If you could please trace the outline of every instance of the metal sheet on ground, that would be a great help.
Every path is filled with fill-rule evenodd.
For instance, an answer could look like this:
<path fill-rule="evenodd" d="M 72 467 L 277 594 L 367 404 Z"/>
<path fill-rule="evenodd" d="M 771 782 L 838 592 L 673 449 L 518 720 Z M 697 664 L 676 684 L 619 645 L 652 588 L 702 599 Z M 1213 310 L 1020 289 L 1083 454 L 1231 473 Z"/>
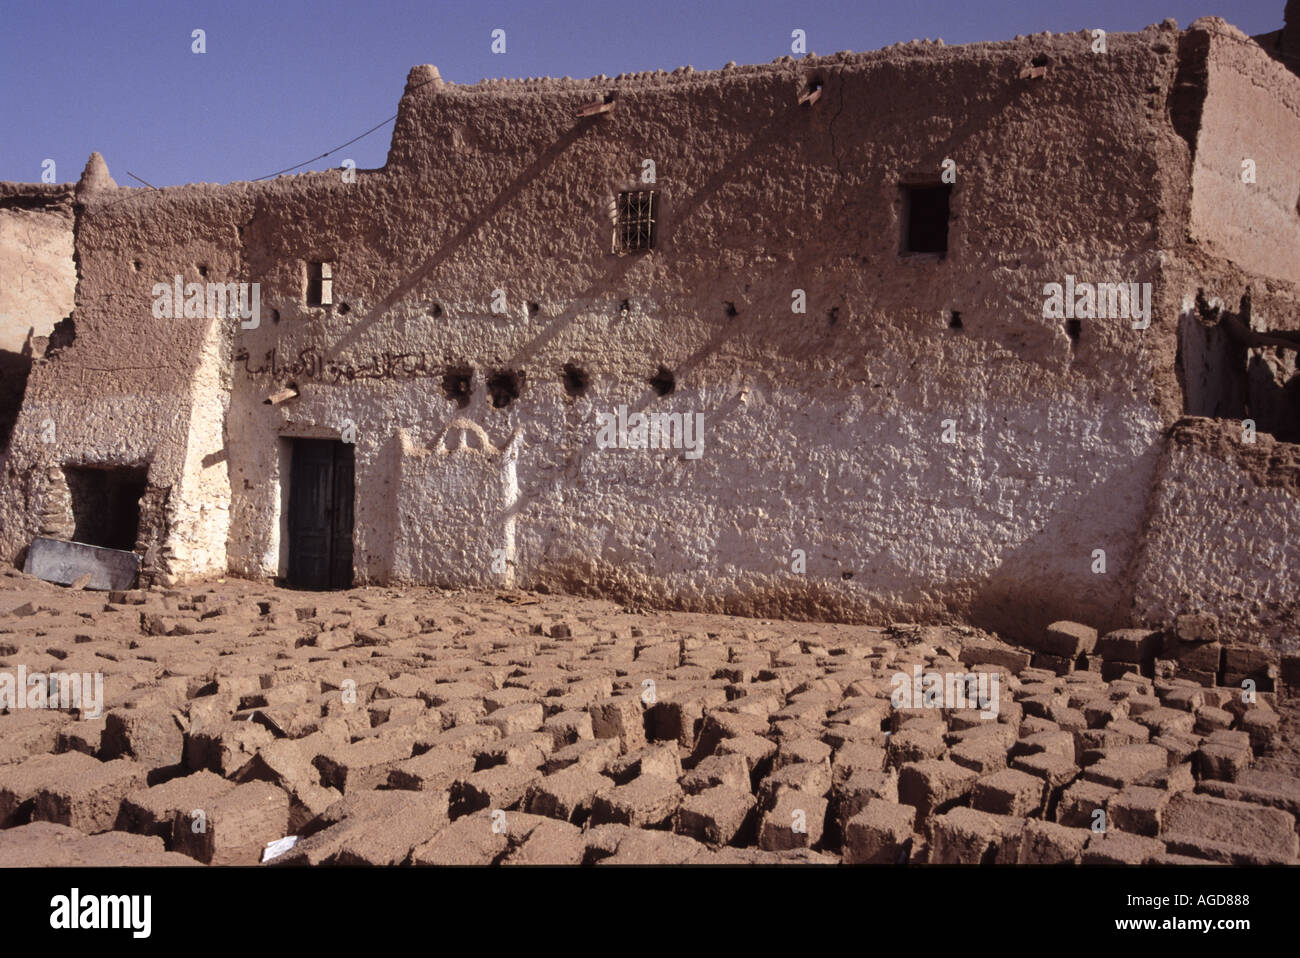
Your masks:
<path fill-rule="evenodd" d="M 124 590 L 133 587 L 140 565 L 140 557 L 134 553 L 75 542 L 44 538 L 35 538 L 29 547 L 24 567 L 24 572 L 46 581 L 69 586 L 88 574 L 90 578 L 84 587 L 93 590 Z"/>

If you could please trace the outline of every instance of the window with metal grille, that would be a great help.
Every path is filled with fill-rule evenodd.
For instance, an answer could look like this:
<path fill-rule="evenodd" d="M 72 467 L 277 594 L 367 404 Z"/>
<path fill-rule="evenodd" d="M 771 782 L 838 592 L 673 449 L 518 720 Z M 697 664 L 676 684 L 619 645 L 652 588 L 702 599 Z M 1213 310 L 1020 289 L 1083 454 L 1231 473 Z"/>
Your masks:
<path fill-rule="evenodd" d="M 619 193 L 617 211 L 616 251 L 640 251 L 654 249 L 656 240 L 656 223 L 658 211 L 657 191 L 629 191 Z"/>

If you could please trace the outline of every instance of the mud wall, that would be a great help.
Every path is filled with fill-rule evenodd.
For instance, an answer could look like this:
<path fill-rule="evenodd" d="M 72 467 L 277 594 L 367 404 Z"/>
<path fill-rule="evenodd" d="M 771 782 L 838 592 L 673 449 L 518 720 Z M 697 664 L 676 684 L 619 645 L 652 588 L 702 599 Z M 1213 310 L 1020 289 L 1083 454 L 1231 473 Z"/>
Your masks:
<path fill-rule="evenodd" d="M 1300 546 L 1295 533 L 1300 526 L 1300 445 L 1279 443 L 1265 434 L 1243 443 L 1241 423 L 1200 418 L 1183 420 L 1173 429 L 1160 466 L 1151 526 L 1135 569 L 1135 610 L 1138 620 L 1157 626 L 1171 621 L 1179 612 L 1200 611 L 1218 615 L 1224 638 L 1292 653 L 1300 647 Z"/>
<path fill-rule="evenodd" d="M 267 576 L 282 567 L 283 482 L 267 482 L 278 436 L 356 434 L 358 579 L 482 583 L 507 535 L 501 486 L 436 478 L 454 457 L 420 459 L 419 477 L 394 448 L 395 431 L 406 429 L 413 449 L 436 449 L 453 419 L 475 422 L 496 450 L 520 432 L 510 568 L 521 586 L 605 591 L 654 604 L 798 616 L 881 618 L 969 616 L 1004 630 L 1030 630 L 1065 614 L 1108 625 L 1130 597 L 1122 571 L 1132 558 L 1161 440 L 1160 389 L 1170 390 L 1177 306 L 1167 299 L 1155 246 L 1165 157 L 1187 147 L 1162 117 L 1176 70 L 1177 31 L 1111 36 L 1107 55 L 1093 54 L 1087 33 L 958 48 L 926 44 L 761 67 L 590 80 L 444 84 L 430 67 L 412 71 L 384 171 L 304 176 L 258 203 L 242 234 L 249 272 L 263 281 L 263 311 L 279 319 L 237 333 L 229 431 L 233 489 L 230 558 L 236 572 Z M 1045 282 L 1152 282 L 1152 328 L 1138 334 L 1126 319 L 1084 319 L 1076 338 L 1063 320 L 1043 318 Z M 705 416 L 703 452 L 598 448 L 597 416 L 619 408 Z M 901 255 L 905 184 L 937 183 L 947 158 L 957 163 L 948 255 Z M 645 256 L 612 253 L 610 208 L 620 190 L 643 189 L 644 159 L 655 161 L 659 247 Z M 306 306 L 307 274 L 316 261 L 333 265 L 333 305 Z M 518 399 L 498 405 L 488 381 L 505 372 L 520 381 Z M 451 367 L 474 374 L 466 405 L 444 382 Z M 418 546 L 417 535 L 436 543 L 443 515 L 457 515 L 457 543 Z M 614 93 L 614 111 L 582 119 L 579 110 Z M 273 406 L 263 400 L 288 383 L 299 397 Z M 1021 77 L 1037 56 L 1048 61 L 1047 78 Z M 797 102 L 813 81 L 823 88 L 812 107 Z M 672 374 L 670 393 L 650 386 L 661 370 Z M 794 290 L 804 290 L 807 312 L 792 312 Z M 565 365 L 588 381 L 575 390 Z M 1100 548 L 1108 572 L 1092 572 Z"/>

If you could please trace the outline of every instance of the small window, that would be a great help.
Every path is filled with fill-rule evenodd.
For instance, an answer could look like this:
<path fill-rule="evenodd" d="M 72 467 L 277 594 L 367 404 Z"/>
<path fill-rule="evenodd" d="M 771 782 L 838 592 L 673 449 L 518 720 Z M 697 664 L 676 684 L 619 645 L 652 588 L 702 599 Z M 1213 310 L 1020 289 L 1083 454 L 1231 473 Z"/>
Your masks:
<path fill-rule="evenodd" d="M 308 264 L 307 306 L 327 306 L 332 305 L 332 264 L 327 262 L 314 262 Z"/>
<path fill-rule="evenodd" d="M 948 248 L 948 231 L 951 189 L 950 185 L 932 186 L 903 186 L 904 220 L 903 253 L 946 253 Z"/>
<path fill-rule="evenodd" d="M 656 225 L 658 212 L 657 191 L 629 191 L 619 193 L 617 209 L 616 251 L 641 251 L 655 249 Z"/>

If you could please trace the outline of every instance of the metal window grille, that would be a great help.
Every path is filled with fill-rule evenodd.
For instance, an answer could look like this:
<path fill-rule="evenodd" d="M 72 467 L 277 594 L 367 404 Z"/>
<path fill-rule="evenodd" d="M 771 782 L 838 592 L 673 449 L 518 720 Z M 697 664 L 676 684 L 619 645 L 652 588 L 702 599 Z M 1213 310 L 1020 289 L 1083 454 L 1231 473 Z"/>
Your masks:
<path fill-rule="evenodd" d="M 653 249 L 655 245 L 657 212 L 657 191 L 629 191 L 620 193 L 618 198 L 617 247 L 618 251 L 637 251 Z"/>

